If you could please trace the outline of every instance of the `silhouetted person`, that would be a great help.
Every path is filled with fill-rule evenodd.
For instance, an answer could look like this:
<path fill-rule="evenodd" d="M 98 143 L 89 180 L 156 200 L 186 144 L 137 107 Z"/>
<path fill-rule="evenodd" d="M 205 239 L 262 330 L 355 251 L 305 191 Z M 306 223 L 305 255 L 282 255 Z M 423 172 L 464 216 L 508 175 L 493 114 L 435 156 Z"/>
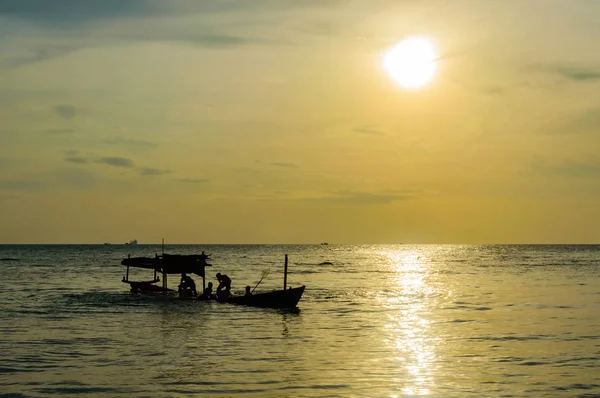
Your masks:
<path fill-rule="evenodd" d="M 247 297 L 248 296 L 252 296 L 251 288 L 250 286 L 246 286 L 245 296 Z"/>
<path fill-rule="evenodd" d="M 213 283 L 211 282 L 209 282 L 202 295 L 198 297 L 199 299 L 204 300 L 208 300 L 214 298 L 213 291 L 212 293 L 213 287 Z"/>
<path fill-rule="evenodd" d="M 219 286 L 218 286 L 216 291 L 217 297 L 221 297 L 223 292 L 222 291 L 224 288 L 228 297 L 230 295 L 231 285 L 231 280 L 227 275 L 219 273 L 218 274 L 217 272 L 216 277 L 219 282 Z"/>
<path fill-rule="evenodd" d="M 194 280 L 190 277 L 185 274 L 187 273 L 183 273 L 179 287 L 179 292 L 180 294 L 186 290 L 190 290 L 195 297 L 197 293 L 196 290 L 196 286 Z"/>

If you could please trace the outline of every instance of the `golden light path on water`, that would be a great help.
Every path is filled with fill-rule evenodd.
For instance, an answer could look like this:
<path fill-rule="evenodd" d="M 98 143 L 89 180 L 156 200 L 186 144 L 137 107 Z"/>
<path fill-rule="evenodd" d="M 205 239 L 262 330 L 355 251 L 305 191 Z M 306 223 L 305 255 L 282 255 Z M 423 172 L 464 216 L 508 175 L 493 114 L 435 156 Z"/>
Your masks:
<path fill-rule="evenodd" d="M 388 258 L 388 264 L 395 273 L 392 281 L 395 286 L 396 296 L 382 298 L 382 305 L 391 310 L 388 314 L 388 321 L 384 326 L 386 338 L 384 343 L 388 346 L 390 353 L 395 355 L 397 366 L 404 369 L 402 377 L 397 379 L 398 386 L 403 384 L 402 391 L 403 395 L 390 395 L 394 398 L 402 396 L 429 395 L 431 390 L 435 385 L 432 366 L 436 356 L 433 338 L 430 333 L 430 322 L 424 315 L 428 310 L 428 298 L 434 293 L 434 289 L 427 284 L 427 278 L 428 271 L 426 261 L 422 253 L 415 251 L 397 251 L 380 253 Z"/>

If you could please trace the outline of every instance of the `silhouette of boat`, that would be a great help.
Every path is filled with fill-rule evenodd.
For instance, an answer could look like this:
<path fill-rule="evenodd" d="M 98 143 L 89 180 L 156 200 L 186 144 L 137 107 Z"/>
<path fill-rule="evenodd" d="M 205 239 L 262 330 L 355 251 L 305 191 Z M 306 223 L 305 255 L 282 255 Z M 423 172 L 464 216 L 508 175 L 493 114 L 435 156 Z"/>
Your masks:
<path fill-rule="evenodd" d="M 206 288 L 205 267 L 212 266 L 205 261 L 210 257 L 203 252 L 199 255 L 178 255 L 164 254 L 153 257 L 129 257 L 122 260 L 121 264 L 127 267 L 126 274 L 121 281 L 129 284 L 132 293 L 155 294 L 167 294 L 174 295 L 179 293 L 179 298 L 186 299 L 200 299 L 200 297 L 188 290 L 178 291 L 168 288 L 167 282 L 169 274 L 195 274 L 202 277 L 202 293 Z M 296 307 L 304 292 L 305 286 L 287 288 L 287 276 L 288 258 L 285 254 L 284 281 L 283 289 L 241 296 L 230 296 L 226 298 L 214 298 L 217 302 L 267 308 L 291 309 Z M 131 267 L 136 268 L 149 269 L 155 271 L 153 280 L 137 281 L 129 280 L 129 272 Z M 162 274 L 162 285 L 157 285 L 161 280 L 158 274 Z"/>
<path fill-rule="evenodd" d="M 248 296 L 234 296 L 224 299 L 217 299 L 217 301 L 225 303 L 243 305 L 255 307 L 269 308 L 288 309 L 295 308 L 300 300 L 305 289 L 304 284 L 303 286 L 292 288 L 285 290 L 277 290 L 266 292 L 253 294 Z"/>
<path fill-rule="evenodd" d="M 242 305 L 267 308 L 290 309 L 296 308 L 296 307 L 302 296 L 305 289 L 305 285 L 298 287 L 287 289 L 287 280 L 288 258 L 287 254 L 285 255 L 284 276 L 284 284 L 283 289 L 241 296 L 232 296 L 224 298 L 217 298 L 217 301 L 225 303 Z"/>
<path fill-rule="evenodd" d="M 125 243 L 127 245 L 137 245 L 138 243 L 139 242 L 135 239 L 133 240 L 131 240 Z"/>

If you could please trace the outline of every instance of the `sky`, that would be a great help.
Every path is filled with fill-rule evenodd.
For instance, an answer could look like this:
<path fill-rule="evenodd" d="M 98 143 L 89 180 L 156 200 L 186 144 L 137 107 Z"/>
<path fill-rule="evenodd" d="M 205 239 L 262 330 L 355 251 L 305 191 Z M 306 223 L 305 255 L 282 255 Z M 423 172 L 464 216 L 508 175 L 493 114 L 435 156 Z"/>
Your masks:
<path fill-rule="evenodd" d="M 600 2 L 589 0 L 450 1 L 396 0 L 170 0 L 0 0 L 0 243 L 122 243 L 135 238 L 141 243 L 262 243 L 600 243 L 600 54 L 598 50 Z M 439 53 L 435 78 L 421 89 L 403 90 L 382 68 L 382 57 L 400 40 L 414 35 L 429 38 Z"/>

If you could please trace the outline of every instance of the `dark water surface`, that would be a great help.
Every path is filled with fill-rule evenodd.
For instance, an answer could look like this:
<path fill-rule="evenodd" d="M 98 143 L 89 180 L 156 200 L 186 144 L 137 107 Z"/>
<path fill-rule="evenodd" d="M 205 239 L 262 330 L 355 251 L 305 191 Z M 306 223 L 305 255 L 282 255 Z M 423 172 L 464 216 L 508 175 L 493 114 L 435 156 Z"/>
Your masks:
<path fill-rule="evenodd" d="M 296 312 L 249 308 L 210 302 L 195 302 L 130 294 L 121 280 L 126 268 L 120 265 L 122 257 L 160 254 L 160 246 L 146 245 L 5 245 L 0 247 L 0 397 L 84 396 L 89 397 L 215 397 L 236 396 L 277 397 L 501 397 L 600 397 L 600 246 L 345 245 L 166 245 L 166 253 L 211 253 L 213 267 L 208 269 L 210 281 L 218 271 L 232 276 L 234 292 L 257 283 L 265 269 L 271 271 L 256 291 L 282 287 L 284 253 L 290 256 L 289 284 L 308 286 Z M 130 278 L 148 279 L 150 271 L 136 270 Z M 169 285 L 175 288 L 179 278 L 173 277 Z"/>

